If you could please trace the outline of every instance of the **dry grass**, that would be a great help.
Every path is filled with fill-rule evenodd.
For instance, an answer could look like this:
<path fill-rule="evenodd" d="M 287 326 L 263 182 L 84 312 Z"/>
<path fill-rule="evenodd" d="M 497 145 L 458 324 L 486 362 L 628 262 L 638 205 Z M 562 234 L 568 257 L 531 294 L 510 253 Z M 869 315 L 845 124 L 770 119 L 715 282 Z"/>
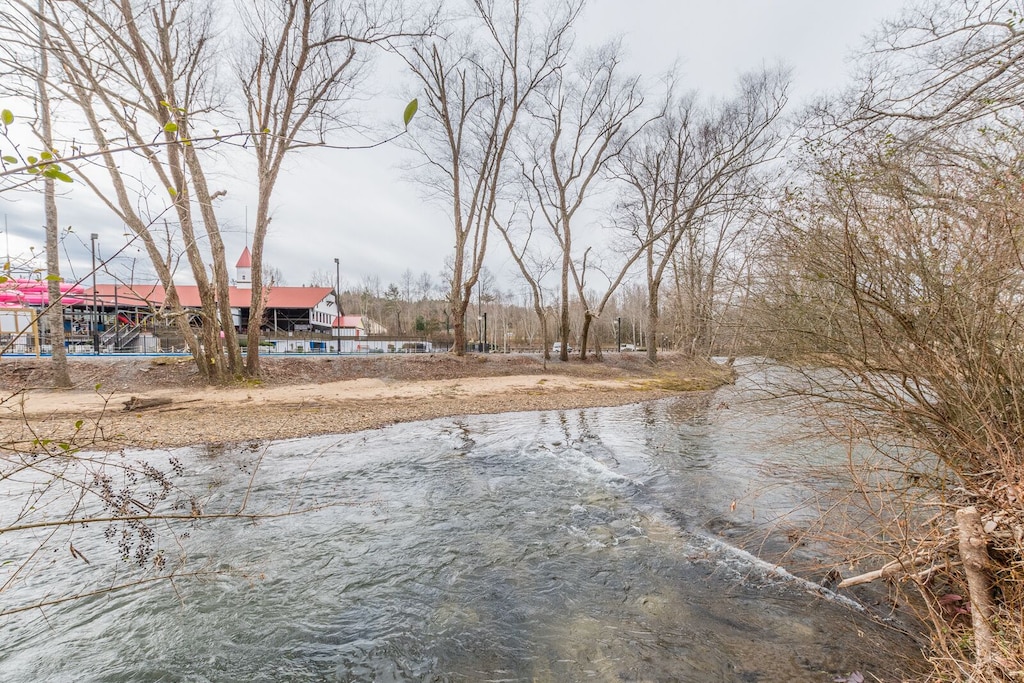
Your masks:
<path fill-rule="evenodd" d="M 703 372 L 696 374 L 683 374 L 671 371 L 663 372 L 654 378 L 642 380 L 639 384 L 645 388 L 684 392 L 711 390 L 715 388 L 734 381 L 734 371 L 716 366 L 708 368 Z"/>

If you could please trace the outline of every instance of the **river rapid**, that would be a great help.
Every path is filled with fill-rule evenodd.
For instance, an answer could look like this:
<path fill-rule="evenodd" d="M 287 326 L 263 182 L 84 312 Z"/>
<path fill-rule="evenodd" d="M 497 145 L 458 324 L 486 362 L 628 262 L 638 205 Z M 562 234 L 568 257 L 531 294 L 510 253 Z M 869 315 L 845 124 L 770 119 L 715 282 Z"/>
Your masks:
<path fill-rule="evenodd" d="M 201 493 L 204 511 L 235 510 L 248 490 L 247 509 L 271 513 L 305 509 L 301 514 L 248 521 L 232 519 L 171 527 L 154 541 L 174 557 L 185 551 L 189 569 L 215 572 L 80 599 L 0 619 L 0 681 L 239 681 L 835 681 L 857 672 L 897 681 L 918 648 L 912 640 L 856 603 L 758 559 L 737 547 L 801 500 L 786 463 L 832 457 L 824 446 L 786 444 L 787 419 L 745 399 L 744 380 L 714 394 L 704 409 L 671 399 L 627 407 L 449 418 L 359 433 L 233 448 L 129 454 L 162 462 L 172 455 L 184 466 L 183 487 Z M 32 549 L 44 547 L 29 573 L 2 575 L 4 607 L 40 600 L 57 590 L 68 593 L 133 576 L 119 561 L 116 543 L 104 540 L 101 526 L 46 537 L 40 533 L 0 535 L 4 566 L 18 566 Z M 8 487 L 0 500 L 0 513 L 8 517 L 24 493 Z M 89 563 L 67 556 L 70 542 Z"/>

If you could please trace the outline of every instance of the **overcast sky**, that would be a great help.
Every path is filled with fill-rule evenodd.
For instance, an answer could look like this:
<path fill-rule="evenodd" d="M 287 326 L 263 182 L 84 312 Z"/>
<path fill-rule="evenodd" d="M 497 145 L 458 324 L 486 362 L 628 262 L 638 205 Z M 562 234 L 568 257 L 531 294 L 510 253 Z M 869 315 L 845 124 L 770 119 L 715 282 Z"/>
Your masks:
<path fill-rule="evenodd" d="M 740 72 L 782 62 L 792 69 L 792 100 L 795 107 L 815 95 L 840 88 L 849 80 L 848 56 L 883 19 L 893 17 L 903 3 L 898 0 L 860 0 L 856 3 L 825 0 L 592 0 L 577 35 L 579 44 L 598 44 L 621 34 L 629 68 L 653 79 L 679 62 L 686 86 L 711 95 L 727 95 Z M 364 151 L 306 151 L 291 158 L 275 194 L 274 220 L 265 248 L 265 260 L 282 271 L 287 285 L 305 285 L 314 270 L 335 274 L 334 258 L 340 258 L 343 287 L 356 287 L 364 277 L 378 275 L 383 285 L 398 281 L 407 267 L 417 275 L 426 270 L 436 281 L 452 246 L 452 230 L 442 207 L 422 201 L 420 189 L 408 180 L 399 166 L 404 153 L 395 148 Z M 125 243 L 123 227 L 89 197 L 87 188 L 77 184 L 66 191 L 59 204 L 61 226 L 71 225 L 74 233 L 65 240 L 64 269 L 70 261 L 74 275 L 85 276 L 90 256 L 89 233 L 99 233 L 99 255 L 108 257 Z M 26 253 L 31 245 L 41 255 L 43 243 L 41 197 L 0 195 L 0 210 L 9 230 L 0 249 L 15 255 Z M 254 214 L 254 193 L 246 192 L 245 169 L 238 169 L 238 180 L 223 174 L 219 179 L 229 191 L 221 209 L 230 267 L 246 243 L 246 212 Z M 393 101 L 397 123 L 403 104 L 420 93 L 402 90 L 402 81 L 380 68 L 377 80 L 388 83 L 385 103 Z M 123 274 L 134 257 L 137 272 L 150 275 L 144 252 L 129 246 L 117 271 Z M 492 241 L 491 270 L 510 273 L 500 241 Z"/>

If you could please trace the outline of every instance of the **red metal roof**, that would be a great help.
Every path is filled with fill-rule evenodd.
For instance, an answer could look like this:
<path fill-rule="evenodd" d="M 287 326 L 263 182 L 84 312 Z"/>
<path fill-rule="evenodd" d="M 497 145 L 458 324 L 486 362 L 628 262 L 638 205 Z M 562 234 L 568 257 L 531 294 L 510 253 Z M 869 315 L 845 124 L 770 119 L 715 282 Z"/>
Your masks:
<path fill-rule="evenodd" d="M 148 306 L 157 307 L 162 306 L 166 298 L 165 289 L 159 285 L 146 284 L 130 286 L 124 285 L 98 285 L 96 287 L 97 298 L 105 306 L 113 306 L 115 302 L 115 289 L 117 304 L 127 306 Z M 264 289 L 267 299 L 266 308 L 309 310 L 314 308 L 326 298 L 333 295 L 333 289 L 328 287 L 284 287 L 277 286 Z M 201 304 L 198 287 L 193 285 L 181 285 L 175 287 L 182 306 L 188 308 L 199 308 Z M 230 304 L 232 308 L 249 308 L 251 304 L 251 288 L 229 287 Z M 87 289 L 85 293 L 78 296 L 86 301 L 86 307 L 92 302 L 92 289 Z"/>
<path fill-rule="evenodd" d="M 266 308 L 312 309 L 328 297 L 333 297 L 333 287 L 284 287 L 276 286 L 267 289 L 269 296 Z M 251 290 L 241 290 L 247 292 Z"/>
<path fill-rule="evenodd" d="M 251 255 L 247 245 L 243 250 L 243 251 L 237 263 L 236 264 L 236 268 L 251 268 Z"/>

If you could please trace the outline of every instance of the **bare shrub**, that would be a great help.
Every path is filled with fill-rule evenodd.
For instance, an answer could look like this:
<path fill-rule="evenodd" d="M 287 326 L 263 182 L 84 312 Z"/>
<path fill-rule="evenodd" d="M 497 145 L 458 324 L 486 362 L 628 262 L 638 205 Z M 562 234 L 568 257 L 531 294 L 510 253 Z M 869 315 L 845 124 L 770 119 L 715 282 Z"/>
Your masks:
<path fill-rule="evenodd" d="M 906 139 L 870 134 L 845 137 L 840 152 L 830 146 L 814 162 L 808 184 L 790 194 L 779 212 L 773 255 L 762 274 L 765 285 L 760 296 L 763 338 L 799 372 L 783 391 L 808 401 L 828 431 L 853 444 L 870 445 L 873 457 L 851 457 L 849 494 L 825 505 L 838 533 L 861 548 L 848 550 L 848 570 L 863 570 L 862 561 L 881 565 L 855 582 L 887 577 L 921 597 L 921 618 L 932 630 L 936 667 L 962 679 L 1012 677 L 1024 669 L 1024 567 L 1022 551 L 1024 464 L 1020 451 L 1024 438 L 1024 269 L 1021 232 L 1022 178 L 1018 171 L 1016 139 L 1003 135 L 978 135 L 968 145 L 947 135 Z M 971 507 L 980 510 L 984 534 L 975 540 L 989 559 L 984 571 L 995 579 L 991 642 L 985 643 L 971 623 L 968 578 L 958 547 L 955 511 Z"/>

